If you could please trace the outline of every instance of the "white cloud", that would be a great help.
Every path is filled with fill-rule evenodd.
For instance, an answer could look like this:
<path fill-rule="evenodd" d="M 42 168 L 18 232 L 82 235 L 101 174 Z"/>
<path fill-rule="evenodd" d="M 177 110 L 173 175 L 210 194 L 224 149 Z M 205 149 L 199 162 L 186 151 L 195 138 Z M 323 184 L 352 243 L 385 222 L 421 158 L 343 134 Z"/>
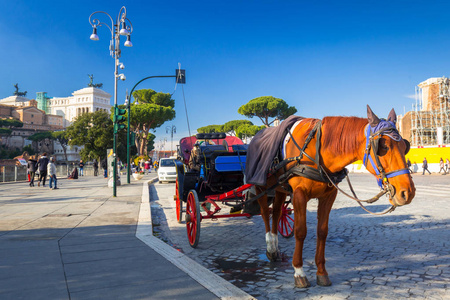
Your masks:
<path fill-rule="evenodd" d="M 405 98 L 407 98 L 415 100 L 416 99 L 416 95 L 412 94 L 410 95 L 404 95 Z"/>

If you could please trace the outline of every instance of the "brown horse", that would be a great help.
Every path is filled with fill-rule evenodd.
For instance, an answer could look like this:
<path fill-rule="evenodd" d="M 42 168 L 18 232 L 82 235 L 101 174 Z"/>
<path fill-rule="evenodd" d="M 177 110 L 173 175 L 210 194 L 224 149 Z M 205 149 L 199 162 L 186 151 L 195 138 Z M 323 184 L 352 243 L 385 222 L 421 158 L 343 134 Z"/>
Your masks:
<path fill-rule="evenodd" d="M 415 196 L 415 187 L 410 174 L 407 170 L 405 155 L 409 149 L 409 143 L 401 138 L 395 127 L 396 116 L 394 110 L 391 111 L 387 120 L 380 120 L 367 105 L 368 119 L 353 117 L 325 117 L 322 121 L 315 119 L 303 119 L 295 128 L 291 129 L 292 135 L 285 147 L 286 151 L 286 158 L 297 158 L 298 163 L 294 160 L 284 168 L 268 178 L 266 186 L 257 186 L 257 194 L 275 185 L 282 175 L 293 166 L 306 165 L 316 169 L 321 168 L 328 174 L 339 173 L 348 165 L 358 160 L 363 160 L 369 172 L 375 175 L 389 196 L 389 200 L 394 207 L 409 204 Z M 277 234 L 278 223 L 281 213 L 281 208 L 288 194 L 293 193 L 292 201 L 294 209 L 294 225 L 296 244 L 292 262 L 295 272 L 294 276 L 296 287 L 306 287 L 310 286 L 302 267 L 303 263 L 302 253 L 303 245 L 307 232 L 306 220 L 307 202 L 312 198 L 318 198 L 318 211 L 317 240 L 315 260 L 317 267 L 317 284 L 323 286 L 332 285 L 325 267 L 325 244 L 328 232 L 329 215 L 338 192 L 336 188 L 325 180 L 319 181 L 294 174 L 287 181 L 292 190 L 288 192 L 288 187 L 277 186 L 273 206 L 272 228 L 270 228 L 267 195 L 258 199 L 266 231 L 267 255 L 271 260 L 275 260 L 279 254 Z M 304 151 L 304 155 L 301 155 L 301 148 L 311 131 L 318 123 L 317 129 L 321 131 L 321 135 L 314 135 Z M 320 144 L 319 154 L 316 152 Z M 314 157 L 319 158 L 315 163 Z"/>

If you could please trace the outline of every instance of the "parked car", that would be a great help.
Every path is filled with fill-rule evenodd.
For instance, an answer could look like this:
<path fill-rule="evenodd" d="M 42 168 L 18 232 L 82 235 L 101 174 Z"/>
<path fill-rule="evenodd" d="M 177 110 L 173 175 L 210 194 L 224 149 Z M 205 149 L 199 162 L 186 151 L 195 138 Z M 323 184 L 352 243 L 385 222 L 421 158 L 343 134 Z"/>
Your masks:
<path fill-rule="evenodd" d="M 176 181 L 177 175 L 176 168 L 175 159 L 169 158 L 161 158 L 159 162 L 158 174 L 158 178 L 159 182 L 168 181 Z"/>

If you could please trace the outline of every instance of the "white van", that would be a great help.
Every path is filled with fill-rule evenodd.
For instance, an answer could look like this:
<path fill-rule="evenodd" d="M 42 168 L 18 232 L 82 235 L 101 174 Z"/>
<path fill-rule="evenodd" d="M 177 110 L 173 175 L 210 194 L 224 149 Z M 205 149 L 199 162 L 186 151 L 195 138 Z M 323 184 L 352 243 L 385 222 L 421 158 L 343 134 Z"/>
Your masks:
<path fill-rule="evenodd" d="M 161 158 L 159 162 L 158 174 L 158 178 L 159 182 L 168 181 L 176 181 L 177 175 L 176 168 L 175 159 L 171 158 Z"/>

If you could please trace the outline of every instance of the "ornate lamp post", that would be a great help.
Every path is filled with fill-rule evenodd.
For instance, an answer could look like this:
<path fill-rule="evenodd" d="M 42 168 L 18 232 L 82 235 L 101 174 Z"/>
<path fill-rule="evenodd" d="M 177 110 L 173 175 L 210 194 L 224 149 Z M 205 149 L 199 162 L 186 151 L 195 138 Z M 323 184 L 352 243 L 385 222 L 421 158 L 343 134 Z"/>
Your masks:
<path fill-rule="evenodd" d="M 124 69 L 124 65 L 118 61 L 121 55 L 120 44 L 120 36 L 126 36 L 127 38 L 123 46 L 132 47 L 130 36 L 133 30 L 132 22 L 126 17 L 126 9 L 123 5 L 120 10 L 115 23 L 112 17 L 108 13 L 101 11 L 97 11 L 91 14 L 89 18 L 89 21 L 93 29 L 93 33 L 91 34 L 90 39 L 95 41 L 99 40 L 97 33 L 97 28 L 103 25 L 109 29 L 111 34 L 110 47 L 109 45 L 110 54 L 114 59 L 115 66 L 114 77 L 114 133 L 113 154 L 114 158 L 113 175 L 113 196 L 116 197 L 117 169 L 117 134 L 118 130 L 124 127 L 124 124 L 118 124 L 124 121 L 124 117 L 122 116 L 125 112 L 117 107 L 117 87 L 118 79 L 125 80 L 126 78 L 124 74 L 118 74 L 118 68 Z M 94 17 L 97 14 L 103 14 L 109 17 L 111 25 L 105 23 Z"/>
<path fill-rule="evenodd" d="M 169 133 L 170 130 L 171 134 L 171 157 L 173 153 L 173 134 L 176 133 L 176 126 L 174 125 L 170 126 L 166 126 L 166 133 Z"/>
<path fill-rule="evenodd" d="M 126 93 L 126 98 L 125 102 L 127 113 L 127 184 L 131 183 L 130 182 L 130 151 L 131 143 L 130 138 L 131 140 L 130 131 L 130 113 L 131 115 L 130 106 L 130 101 L 128 93 L 128 89 Z"/>
<path fill-rule="evenodd" d="M 167 138 L 161 138 L 160 141 L 160 152 L 164 152 L 163 153 L 163 154 L 165 158 L 165 152 L 164 154 L 165 148 L 165 143 L 167 142 Z M 159 158 L 161 158 L 161 153 L 160 153 Z"/>

